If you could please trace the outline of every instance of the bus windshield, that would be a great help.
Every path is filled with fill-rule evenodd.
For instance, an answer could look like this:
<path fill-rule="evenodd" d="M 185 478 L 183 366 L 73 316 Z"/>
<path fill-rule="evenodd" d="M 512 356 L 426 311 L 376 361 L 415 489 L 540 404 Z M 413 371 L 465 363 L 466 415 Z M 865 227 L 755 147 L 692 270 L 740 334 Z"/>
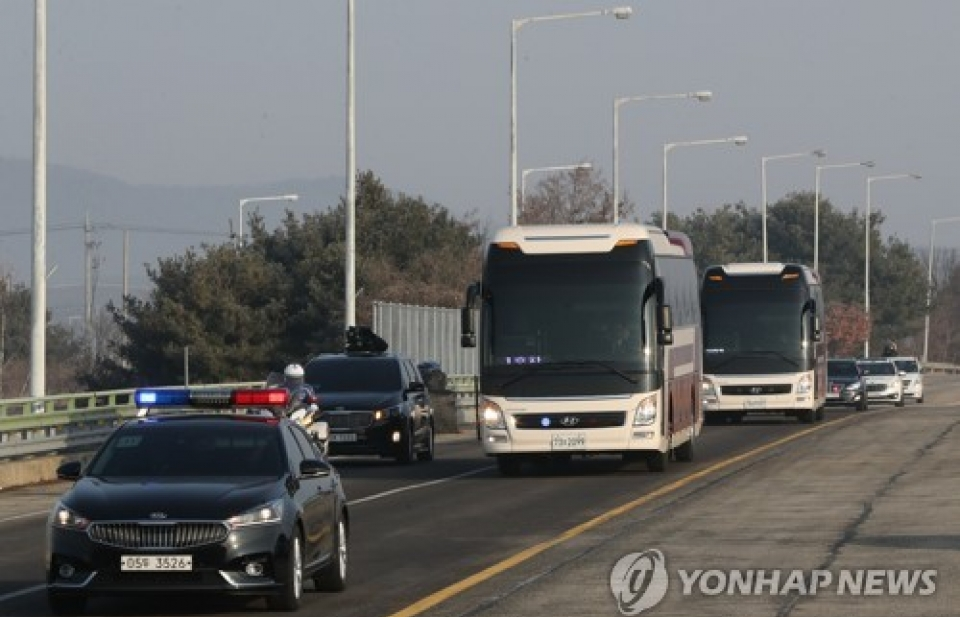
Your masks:
<path fill-rule="evenodd" d="M 703 296 L 704 372 L 726 374 L 774 373 L 791 373 L 808 369 L 810 351 L 803 334 L 803 309 L 805 300 L 798 285 L 787 287 L 774 286 L 754 289 L 733 288 L 717 289 L 705 288 Z"/>
<path fill-rule="evenodd" d="M 652 292 L 654 275 L 647 243 L 615 248 L 610 253 L 530 255 L 493 246 L 488 255 L 484 277 L 482 363 L 481 375 L 484 393 L 518 396 L 585 395 L 635 392 L 650 388 L 657 362 L 652 328 L 656 302 Z"/>

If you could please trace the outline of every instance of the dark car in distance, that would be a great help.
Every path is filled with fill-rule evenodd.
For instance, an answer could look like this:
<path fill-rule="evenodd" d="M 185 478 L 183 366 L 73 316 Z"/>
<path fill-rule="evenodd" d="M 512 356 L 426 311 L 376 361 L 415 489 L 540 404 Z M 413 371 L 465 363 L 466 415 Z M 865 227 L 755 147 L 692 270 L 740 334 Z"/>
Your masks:
<path fill-rule="evenodd" d="M 317 393 L 321 420 L 329 425 L 328 450 L 329 456 L 348 455 L 375 455 L 405 463 L 415 460 L 428 461 L 434 459 L 435 427 L 431 399 L 419 370 L 411 359 L 386 351 L 386 343 L 371 333 L 366 333 L 382 344 L 373 345 L 364 340 L 348 345 L 343 353 L 319 354 L 305 364 L 305 380 Z"/>
<path fill-rule="evenodd" d="M 240 412 L 240 407 L 269 408 L 286 404 L 286 390 L 165 390 L 136 391 L 137 404 L 144 416 L 125 422 L 113 432 L 84 469 L 79 461 L 62 464 L 57 477 L 75 482 L 53 507 L 48 522 L 46 565 L 48 601 L 55 615 L 83 613 L 88 599 L 93 596 L 204 593 L 263 596 L 272 610 L 294 611 L 301 606 L 304 580 L 312 579 L 318 589 L 340 591 L 346 584 L 349 519 L 347 502 L 339 476 L 302 428 L 281 414 Z"/>

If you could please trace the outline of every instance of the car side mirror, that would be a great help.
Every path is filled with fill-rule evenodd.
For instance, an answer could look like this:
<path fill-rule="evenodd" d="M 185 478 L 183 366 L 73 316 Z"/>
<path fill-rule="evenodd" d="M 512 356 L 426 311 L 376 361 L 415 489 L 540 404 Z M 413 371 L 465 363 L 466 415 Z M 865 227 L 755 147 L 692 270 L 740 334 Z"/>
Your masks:
<path fill-rule="evenodd" d="M 82 465 L 80 461 L 71 461 L 63 464 L 57 468 L 56 473 L 58 479 L 71 481 L 79 479 L 81 475 Z"/>
<path fill-rule="evenodd" d="M 306 459 L 300 462 L 299 471 L 301 477 L 317 478 L 330 476 L 331 472 L 331 467 L 319 459 Z"/>

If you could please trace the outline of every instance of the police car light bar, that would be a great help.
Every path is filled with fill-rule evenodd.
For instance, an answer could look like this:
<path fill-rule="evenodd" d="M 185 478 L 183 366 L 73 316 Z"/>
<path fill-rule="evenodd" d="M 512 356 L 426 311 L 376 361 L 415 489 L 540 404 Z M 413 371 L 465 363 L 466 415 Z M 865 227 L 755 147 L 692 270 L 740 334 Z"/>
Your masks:
<path fill-rule="evenodd" d="M 287 405 L 289 397 L 287 390 L 281 388 L 261 389 L 172 388 L 158 388 L 156 389 L 139 389 L 135 391 L 134 400 L 137 408 L 205 407 L 218 408 L 241 407 L 282 407 Z"/>

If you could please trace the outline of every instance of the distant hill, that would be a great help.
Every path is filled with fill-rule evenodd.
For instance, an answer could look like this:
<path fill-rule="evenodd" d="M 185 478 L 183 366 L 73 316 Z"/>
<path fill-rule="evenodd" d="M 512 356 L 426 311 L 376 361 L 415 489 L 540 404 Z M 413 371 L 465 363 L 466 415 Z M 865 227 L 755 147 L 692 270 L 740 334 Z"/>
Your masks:
<path fill-rule="evenodd" d="M 70 167 L 50 165 L 47 174 L 47 266 L 49 271 L 48 306 L 57 320 L 68 321 L 83 315 L 86 277 L 83 222 L 88 215 L 92 226 L 94 306 L 103 306 L 109 297 L 118 301 L 122 289 L 123 271 L 123 229 L 129 230 L 128 283 L 131 294 L 145 290 L 148 284 L 144 264 L 155 265 L 158 257 L 181 253 L 189 247 L 228 241 L 237 224 L 239 201 L 244 198 L 293 193 L 300 195 L 297 202 L 272 202 L 247 205 L 244 217 L 256 206 L 270 228 L 281 220 L 286 208 L 296 212 L 326 210 L 338 203 L 345 191 L 342 176 L 310 179 L 296 178 L 269 184 L 221 186 L 177 186 L 133 185 L 110 177 Z M 0 157 L 0 276 L 9 275 L 13 280 L 30 284 L 32 263 L 33 161 Z"/>

